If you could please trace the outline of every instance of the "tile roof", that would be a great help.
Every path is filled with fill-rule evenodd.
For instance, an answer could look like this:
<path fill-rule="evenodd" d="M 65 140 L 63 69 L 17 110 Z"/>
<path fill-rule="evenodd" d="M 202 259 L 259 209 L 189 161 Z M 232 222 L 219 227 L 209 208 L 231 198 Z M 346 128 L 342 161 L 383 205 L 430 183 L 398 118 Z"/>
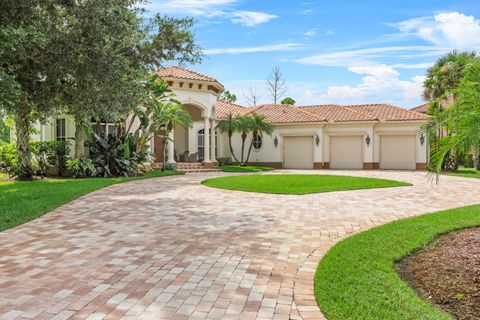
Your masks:
<path fill-rule="evenodd" d="M 422 113 L 427 113 L 428 107 L 429 104 L 427 103 L 425 104 L 423 104 L 417 107 L 410 109 L 410 110 Z"/>
<path fill-rule="evenodd" d="M 419 112 L 414 111 L 405 109 L 391 105 L 387 104 L 366 104 L 364 105 L 352 105 L 348 106 L 348 108 L 368 114 L 377 118 L 382 121 L 399 121 L 420 120 L 424 120 L 428 119 L 428 116 Z"/>
<path fill-rule="evenodd" d="M 280 105 L 267 104 L 254 107 L 245 107 L 225 101 L 218 100 L 216 105 L 218 118 L 224 118 L 230 113 L 237 115 L 241 115 L 250 114 L 254 112 L 265 116 L 267 121 L 271 123 L 295 123 L 318 122 L 341 122 L 364 121 L 395 121 L 424 120 L 429 117 L 422 113 L 386 104 L 373 104 L 342 106 L 343 105 L 324 105 L 302 106 Z"/>
<path fill-rule="evenodd" d="M 170 66 L 161 68 L 157 71 L 158 75 L 163 78 L 176 78 L 192 80 L 200 81 L 215 82 L 220 83 L 216 79 L 196 72 L 191 70 L 176 66 Z"/>
<path fill-rule="evenodd" d="M 313 113 L 325 119 L 330 122 L 339 122 L 362 121 L 373 121 L 378 120 L 375 116 L 347 107 L 349 106 L 331 105 L 314 105 L 312 106 L 300 106 L 300 108 L 308 112 Z"/>
<path fill-rule="evenodd" d="M 308 112 L 300 108 L 290 105 L 281 105 L 268 104 L 264 105 L 261 105 L 250 111 L 247 113 L 254 113 L 265 116 L 267 122 L 280 124 L 285 123 L 298 123 L 321 122 L 325 122 L 326 119 L 313 113 Z"/>
<path fill-rule="evenodd" d="M 217 100 L 216 103 L 216 117 L 220 119 L 228 118 L 226 117 L 231 113 L 236 116 L 239 115 L 243 115 L 252 111 L 257 108 L 253 107 L 246 107 L 223 100 Z"/>

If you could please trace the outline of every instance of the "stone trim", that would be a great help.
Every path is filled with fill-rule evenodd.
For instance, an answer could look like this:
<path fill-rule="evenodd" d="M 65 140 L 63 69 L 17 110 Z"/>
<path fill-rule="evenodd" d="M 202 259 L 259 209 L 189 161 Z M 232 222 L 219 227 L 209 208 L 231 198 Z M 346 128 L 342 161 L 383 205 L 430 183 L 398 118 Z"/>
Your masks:
<path fill-rule="evenodd" d="M 366 170 L 370 170 L 374 169 L 374 163 L 372 162 L 364 162 L 363 165 L 363 169 Z"/>
<path fill-rule="evenodd" d="M 416 163 L 416 170 L 426 170 L 427 168 L 427 164 L 425 163 Z"/>

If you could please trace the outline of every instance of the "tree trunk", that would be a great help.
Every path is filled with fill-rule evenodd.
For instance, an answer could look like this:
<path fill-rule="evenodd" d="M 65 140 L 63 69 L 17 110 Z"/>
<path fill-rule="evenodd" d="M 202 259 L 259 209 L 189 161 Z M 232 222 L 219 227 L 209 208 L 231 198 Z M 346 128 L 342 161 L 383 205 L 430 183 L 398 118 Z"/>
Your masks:
<path fill-rule="evenodd" d="M 85 130 L 84 119 L 80 119 L 76 118 L 75 121 L 75 158 L 80 158 L 85 157 Z"/>
<path fill-rule="evenodd" d="M 237 163 L 240 164 L 240 163 L 234 153 L 234 152 L 232 144 L 232 136 L 233 132 L 229 132 L 228 134 L 229 144 L 230 151 L 232 156 Z"/>
<path fill-rule="evenodd" d="M 31 155 L 29 143 L 30 141 L 30 122 L 28 109 L 23 106 L 19 106 L 19 110 L 17 114 L 15 119 L 17 146 L 18 159 L 17 170 L 16 175 L 19 180 L 33 180 L 33 171 L 31 159 Z"/>
<path fill-rule="evenodd" d="M 244 132 L 243 132 L 241 137 L 242 141 L 241 150 L 241 164 L 243 167 L 244 163 L 244 151 L 245 141 L 247 137 L 247 134 Z"/>
<path fill-rule="evenodd" d="M 253 131 L 252 134 L 252 138 L 247 155 L 246 161 L 245 162 L 245 166 L 247 166 L 250 156 L 253 145 L 254 140 L 257 135 L 258 135 L 258 131 Z"/>
<path fill-rule="evenodd" d="M 474 147 L 473 150 L 473 161 L 474 167 L 476 170 L 480 170 L 480 156 L 479 151 L 480 147 Z"/>

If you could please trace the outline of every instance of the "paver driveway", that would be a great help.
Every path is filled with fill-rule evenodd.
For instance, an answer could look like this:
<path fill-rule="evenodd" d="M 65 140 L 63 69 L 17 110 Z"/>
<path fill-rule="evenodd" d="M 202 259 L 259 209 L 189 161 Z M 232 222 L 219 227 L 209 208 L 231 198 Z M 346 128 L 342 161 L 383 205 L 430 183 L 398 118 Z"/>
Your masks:
<path fill-rule="evenodd" d="M 213 189 L 200 185 L 200 180 L 220 173 L 186 175 L 131 182 L 113 186 L 74 201 L 38 219 L 0 234 L 0 319 L 28 318 L 43 319 L 151 319 L 214 318 L 229 319 L 242 318 L 289 319 L 322 317 L 313 298 L 313 273 L 322 254 L 339 239 L 353 232 L 403 217 L 480 202 L 479 180 L 443 176 L 439 186 L 433 186 L 425 180 L 425 173 L 416 172 L 344 171 L 329 171 L 321 173 L 380 177 L 412 182 L 414 186 L 305 195 L 301 196 L 257 194 Z"/>

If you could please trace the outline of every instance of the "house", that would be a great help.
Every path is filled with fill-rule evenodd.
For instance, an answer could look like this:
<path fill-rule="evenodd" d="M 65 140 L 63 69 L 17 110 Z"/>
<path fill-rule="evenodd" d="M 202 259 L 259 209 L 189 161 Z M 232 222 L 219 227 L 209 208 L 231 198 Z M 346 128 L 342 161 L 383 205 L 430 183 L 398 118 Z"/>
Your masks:
<path fill-rule="evenodd" d="M 227 117 L 229 113 L 240 115 L 255 113 L 265 116 L 267 121 L 275 125 L 275 129 L 272 135 L 255 137 L 253 150 L 250 159 L 251 164 L 272 166 L 278 168 L 307 169 L 425 169 L 427 161 L 427 147 L 426 138 L 421 129 L 427 123 L 428 115 L 386 104 L 374 104 L 343 106 L 339 105 L 294 106 L 288 105 L 263 105 L 252 107 L 246 107 L 220 100 L 218 96 L 224 89 L 221 83 L 214 78 L 183 68 L 173 66 L 160 69 L 158 73 L 168 84 L 184 107 L 191 115 L 194 125 L 190 128 L 175 126 L 168 144 L 168 163 L 174 163 L 183 154 L 196 154 L 208 166 L 215 166 L 217 157 L 230 157 L 227 134 L 221 134 L 214 129 L 218 121 Z M 65 139 L 74 135 L 74 124 L 72 118 L 60 116 L 54 118 L 46 125 L 38 125 L 35 139 L 40 140 Z M 163 159 L 161 140 L 155 134 L 149 146 L 157 162 Z M 235 153 L 239 155 L 241 144 L 240 134 L 235 134 L 232 142 Z M 114 129 L 114 124 L 102 123 L 107 132 Z"/>

